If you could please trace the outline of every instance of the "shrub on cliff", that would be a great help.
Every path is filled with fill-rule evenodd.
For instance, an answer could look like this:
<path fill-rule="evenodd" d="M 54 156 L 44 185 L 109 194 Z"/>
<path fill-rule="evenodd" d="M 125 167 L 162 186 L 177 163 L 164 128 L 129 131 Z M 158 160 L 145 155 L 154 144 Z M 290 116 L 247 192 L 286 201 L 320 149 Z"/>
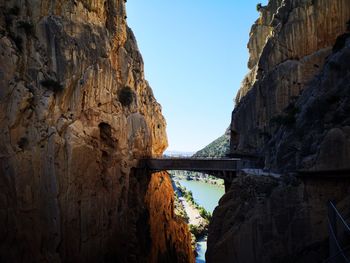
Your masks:
<path fill-rule="evenodd" d="M 189 202 L 193 204 L 196 202 L 194 202 L 193 193 L 190 191 L 186 191 L 184 194 L 185 199 Z"/>
<path fill-rule="evenodd" d="M 28 21 L 19 21 L 17 25 L 17 28 L 22 29 L 23 29 L 26 35 L 31 36 L 29 35 L 34 35 L 34 26 L 32 22 Z"/>
<path fill-rule="evenodd" d="M 256 9 L 259 13 L 262 8 L 262 5 L 263 4 L 259 3 L 256 5 Z"/>
<path fill-rule="evenodd" d="M 199 209 L 199 213 L 201 216 L 203 218 L 209 221 L 211 220 L 212 216 L 210 212 L 209 212 L 204 208 L 200 206 Z"/>
<path fill-rule="evenodd" d="M 48 79 L 45 79 L 41 81 L 40 82 L 40 83 L 42 86 L 54 91 L 54 92 L 58 92 L 63 90 L 63 86 L 60 82 L 56 80 L 51 78 L 46 78 Z"/>
<path fill-rule="evenodd" d="M 128 86 L 124 86 L 118 93 L 118 98 L 120 102 L 123 106 L 130 106 L 134 100 L 135 94 L 132 89 Z"/>

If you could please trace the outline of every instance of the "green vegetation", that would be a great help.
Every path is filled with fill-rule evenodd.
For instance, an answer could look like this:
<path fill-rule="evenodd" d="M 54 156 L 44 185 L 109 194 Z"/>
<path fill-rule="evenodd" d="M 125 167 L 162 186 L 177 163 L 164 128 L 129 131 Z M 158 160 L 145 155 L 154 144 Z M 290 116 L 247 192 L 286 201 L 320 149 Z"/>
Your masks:
<path fill-rule="evenodd" d="M 123 106 L 130 106 L 134 100 L 135 94 L 132 89 L 128 86 L 124 86 L 118 93 L 118 98 L 120 102 Z"/>
<path fill-rule="evenodd" d="M 201 225 L 197 226 L 198 225 L 189 224 L 189 228 L 190 232 L 194 235 L 197 240 L 203 237 L 207 232 L 207 228 Z"/>
<path fill-rule="evenodd" d="M 41 81 L 40 82 L 40 83 L 42 86 L 54 91 L 54 92 L 58 92 L 63 90 L 63 85 L 58 81 L 51 78 L 46 78 L 48 79 L 45 79 Z"/>
<path fill-rule="evenodd" d="M 256 9 L 259 13 L 262 7 L 262 4 L 260 3 L 259 2 L 256 6 Z"/>
<path fill-rule="evenodd" d="M 230 142 L 230 136 L 229 131 L 226 131 L 226 133 L 217 139 L 212 142 L 208 145 L 194 154 L 193 157 L 225 157 L 228 152 L 229 152 Z"/>
<path fill-rule="evenodd" d="M 225 157 L 229 151 L 230 143 L 230 131 L 231 130 L 227 129 L 224 135 L 221 136 L 202 149 L 195 153 L 192 157 Z M 213 176 L 197 172 L 179 171 L 171 171 L 170 173 L 172 177 L 177 178 L 183 179 L 190 180 L 200 181 L 221 186 L 224 186 L 223 180 L 217 178 Z"/>
<path fill-rule="evenodd" d="M 172 179 L 178 180 L 197 181 L 204 182 L 210 184 L 217 185 L 223 187 L 224 187 L 224 181 L 211 175 L 205 174 L 199 172 L 185 171 L 169 171 L 169 173 Z"/>
<path fill-rule="evenodd" d="M 199 212 L 202 218 L 206 219 L 206 220 L 210 221 L 212 217 L 212 214 L 206 210 L 206 209 L 201 206 L 199 206 Z"/>
<path fill-rule="evenodd" d="M 188 202 L 191 204 L 198 210 L 201 217 L 209 221 L 210 221 L 212 217 L 211 213 L 207 211 L 204 207 L 200 206 L 199 204 L 195 202 L 192 191 L 187 190 L 186 188 L 181 186 L 182 185 L 177 184 L 176 186 L 179 192 L 186 200 Z"/>
<path fill-rule="evenodd" d="M 184 208 L 180 202 L 177 194 L 175 194 L 174 207 L 174 211 L 177 216 L 181 217 L 184 221 L 188 223 L 189 219 Z"/>

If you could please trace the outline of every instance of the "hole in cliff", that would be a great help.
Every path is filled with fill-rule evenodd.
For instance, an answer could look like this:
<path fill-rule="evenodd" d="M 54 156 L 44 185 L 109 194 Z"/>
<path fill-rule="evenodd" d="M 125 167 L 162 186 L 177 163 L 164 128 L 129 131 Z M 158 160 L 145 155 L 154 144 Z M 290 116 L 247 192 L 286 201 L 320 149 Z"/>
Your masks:
<path fill-rule="evenodd" d="M 100 137 L 102 142 L 107 145 L 113 148 L 114 148 L 114 141 L 112 137 L 112 131 L 111 127 L 108 123 L 102 122 L 99 125 L 100 133 Z"/>
<path fill-rule="evenodd" d="M 99 107 L 103 104 L 100 103 L 98 103 L 98 107 Z"/>
<path fill-rule="evenodd" d="M 158 123 L 157 128 L 160 129 L 161 127 L 160 123 L 159 125 Z"/>
<path fill-rule="evenodd" d="M 59 81 L 51 78 L 48 78 L 41 81 L 40 80 L 40 84 L 44 87 L 53 91 L 56 92 L 62 91 L 64 87 L 63 86 Z"/>
<path fill-rule="evenodd" d="M 30 21 L 26 21 L 22 20 L 24 21 L 19 21 L 17 24 L 17 28 L 22 30 L 24 31 L 26 35 L 30 36 L 34 36 L 35 35 L 35 31 L 34 24 Z"/>
<path fill-rule="evenodd" d="M 28 138 L 22 137 L 18 142 L 18 144 L 17 142 L 19 148 L 24 149 L 22 150 L 26 149 L 29 143 L 27 139 Z"/>
<path fill-rule="evenodd" d="M 104 161 L 108 160 L 109 156 L 107 152 L 106 151 L 102 151 L 102 161 Z"/>
<path fill-rule="evenodd" d="M 314 64 L 315 69 L 316 68 L 319 68 L 319 65 L 318 64 Z"/>
<path fill-rule="evenodd" d="M 118 93 L 118 98 L 120 102 L 123 106 L 130 106 L 134 100 L 135 94 L 133 90 L 130 87 L 126 86 L 125 85 Z"/>

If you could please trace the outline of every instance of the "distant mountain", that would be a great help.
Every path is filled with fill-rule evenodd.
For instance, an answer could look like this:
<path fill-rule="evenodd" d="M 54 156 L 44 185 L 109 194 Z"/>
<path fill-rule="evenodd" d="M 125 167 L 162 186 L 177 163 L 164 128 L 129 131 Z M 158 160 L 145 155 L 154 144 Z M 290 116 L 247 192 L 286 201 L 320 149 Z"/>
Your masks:
<path fill-rule="evenodd" d="M 179 157 L 189 157 L 193 155 L 194 153 L 195 152 L 190 152 L 174 151 L 165 151 L 164 154 L 164 156 Z"/>
<path fill-rule="evenodd" d="M 193 157 L 224 157 L 229 150 L 230 142 L 230 132 L 229 128 L 228 128 L 225 133 L 225 134 L 215 140 L 205 147 L 194 154 Z"/>

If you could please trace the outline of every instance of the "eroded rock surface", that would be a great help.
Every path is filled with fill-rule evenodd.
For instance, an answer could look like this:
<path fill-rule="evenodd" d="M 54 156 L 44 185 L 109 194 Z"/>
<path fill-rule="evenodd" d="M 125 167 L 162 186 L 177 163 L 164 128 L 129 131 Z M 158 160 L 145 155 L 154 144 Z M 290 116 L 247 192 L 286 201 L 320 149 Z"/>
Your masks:
<path fill-rule="evenodd" d="M 146 173 L 133 173 L 131 168 L 140 157 L 161 155 L 167 145 L 164 119 L 150 87 L 144 77 L 142 58 L 138 50 L 135 38 L 126 23 L 125 0 L 91 1 L 14 1 L 0 1 L 0 262 L 150 262 L 151 254 L 163 253 L 166 258 L 168 252 L 161 249 L 157 241 L 149 213 L 157 214 L 145 202 L 145 196 L 153 198 L 148 186 L 154 178 Z M 169 222 L 162 229 L 167 235 L 167 246 L 174 246 L 172 253 L 179 252 L 190 261 L 194 256 L 181 249 L 187 244 L 177 247 L 179 235 L 173 228 L 188 234 L 188 230 L 170 217 L 163 222 Z M 164 199 L 166 207 L 161 211 L 167 214 L 173 213 L 170 198 Z M 160 186 L 159 189 L 168 195 L 172 194 L 172 188 Z"/>
<path fill-rule="evenodd" d="M 281 126 L 295 128 L 293 132 L 297 134 L 295 119 L 299 119 L 297 114 L 303 110 L 305 101 L 310 99 L 310 88 L 316 91 L 321 83 L 317 83 L 317 79 L 327 85 L 327 89 L 333 89 L 347 78 L 346 67 L 346 55 L 335 54 L 334 45 L 338 45 L 337 52 L 343 53 L 347 51 L 339 51 L 345 45 L 339 42 L 346 42 L 346 33 L 340 41 L 336 41 L 339 36 L 347 32 L 347 23 L 350 19 L 350 2 L 346 0 L 319 0 L 313 1 L 287 0 L 283 1 L 271 0 L 267 6 L 260 9 L 260 17 L 252 27 L 248 46 L 250 53 L 250 57 L 248 65 L 251 70 L 243 81 L 236 98 L 237 107 L 233 110 L 231 128 L 232 132 L 231 145 L 231 152 L 245 153 L 257 155 L 265 159 L 265 164 L 267 168 L 279 170 L 294 169 L 301 166 L 306 159 L 310 159 L 312 154 L 318 154 L 319 149 L 300 157 L 303 146 L 299 139 L 286 147 L 279 147 L 284 131 L 278 132 Z M 327 63 L 343 67 L 342 71 L 345 75 L 340 76 L 340 72 L 334 79 L 328 75 L 333 70 L 323 66 Z M 318 136 L 322 131 L 313 128 L 304 132 Z M 293 147 L 297 149 L 299 156 L 295 153 L 289 155 L 281 151 L 293 152 Z M 313 116 L 312 122 L 322 121 L 319 116 Z M 344 122 L 340 122 L 336 125 L 343 126 Z M 273 147 L 270 141 L 275 141 Z M 320 145 L 322 140 L 316 142 Z M 327 118 L 332 118 L 332 114 Z"/>
<path fill-rule="evenodd" d="M 260 17 L 252 27 L 248 45 L 250 56 L 248 64 L 250 71 L 244 80 L 236 98 L 236 106 L 232 114 L 231 133 L 231 153 L 254 155 L 261 161 L 255 164 L 268 171 L 282 174 L 280 178 L 263 175 L 256 175 L 243 174 L 232 182 L 230 190 L 223 196 L 213 214 L 208 237 L 207 262 L 309 262 L 323 262 L 329 256 L 328 239 L 327 202 L 331 200 L 337 201 L 337 207 L 345 218 L 350 218 L 348 202 L 350 187 L 349 173 L 340 175 L 335 170 L 349 171 L 350 147 L 349 133 L 350 115 L 349 63 L 350 55 L 350 1 L 344 0 L 270 0 L 268 5 L 260 8 Z M 311 178 L 297 179 L 293 175 L 298 169 L 327 171 L 328 179 L 322 178 L 319 173 L 314 173 Z"/>
<path fill-rule="evenodd" d="M 337 207 L 346 219 L 350 218 L 348 204 L 349 200 L 350 180 L 345 181 L 333 180 L 308 180 L 301 182 L 293 177 L 285 176 L 281 178 L 276 178 L 264 176 L 244 175 L 234 180 L 229 191 L 223 196 L 214 212 L 212 221 L 209 227 L 208 248 L 206 256 L 207 262 L 255 262 L 268 263 L 272 262 L 299 263 L 310 263 L 323 262 L 328 256 L 328 236 L 327 201 L 332 200 L 337 201 Z"/>
<path fill-rule="evenodd" d="M 168 263 L 184 262 L 195 262 L 193 250 L 191 244 L 191 235 L 188 231 L 188 227 L 181 217 L 174 214 L 174 197 L 172 184 L 169 175 L 163 172 L 164 173 L 158 173 L 152 177 L 146 196 L 146 202 L 150 214 L 149 219 L 151 223 L 150 231 L 153 241 L 156 245 L 152 247 L 152 250 L 150 256 L 150 262 L 160 262 Z"/>

